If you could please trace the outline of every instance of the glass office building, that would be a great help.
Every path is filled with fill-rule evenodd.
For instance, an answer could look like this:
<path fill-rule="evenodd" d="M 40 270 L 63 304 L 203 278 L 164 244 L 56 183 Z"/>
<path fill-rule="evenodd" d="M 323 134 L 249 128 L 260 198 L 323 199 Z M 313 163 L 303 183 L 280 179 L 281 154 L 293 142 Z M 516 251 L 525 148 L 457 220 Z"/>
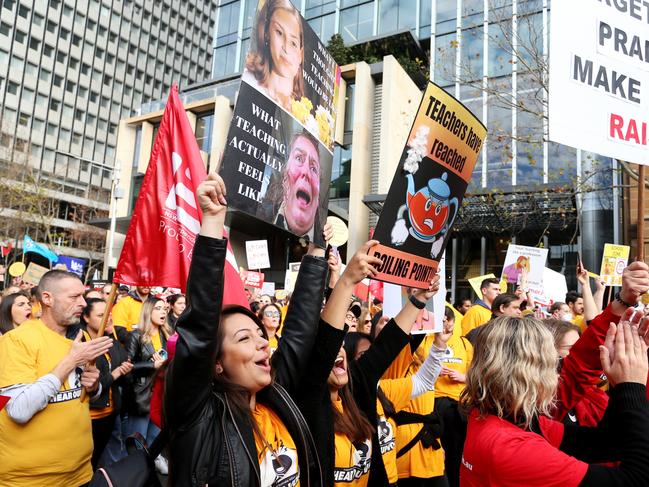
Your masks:
<path fill-rule="evenodd" d="M 0 7 L 0 161 L 4 169 L 13 163 L 24 163 L 58 192 L 56 197 L 67 204 L 92 208 L 100 215 L 108 212 L 120 119 L 131 114 L 133 109 L 153 100 L 165 98 L 173 81 L 182 87 L 210 77 L 212 62 L 212 44 L 217 6 L 215 1 L 201 0 L 190 2 L 123 0 L 92 0 L 80 2 L 72 0 L 1 0 Z M 62 245 L 84 247 L 84 243 L 72 237 L 74 228 L 55 222 L 62 237 Z M 0 238 L 14 238 L 0 227 Z"/>

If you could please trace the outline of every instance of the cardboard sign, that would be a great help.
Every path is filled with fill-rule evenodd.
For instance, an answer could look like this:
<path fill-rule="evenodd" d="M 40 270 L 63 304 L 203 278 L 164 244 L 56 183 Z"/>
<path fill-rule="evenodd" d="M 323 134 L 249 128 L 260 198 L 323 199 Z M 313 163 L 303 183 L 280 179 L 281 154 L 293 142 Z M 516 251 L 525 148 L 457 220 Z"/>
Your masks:
<path fill-rule="evenodd" d="M 604 247 L 604 251 L 602 259 L 600 274 L 600 278 L 604 281 L 606 286 L 622 286 L 622 275 L 623 271 L 627 266 L 631 247 L 623 245 L 616 245 L 607 243 Z"/>
<path fill-rule="evenodd" d="M 422 288 L 427 287 L 438 266 L 451 232 L 486 134 L 486 128 L 466 107 L 435 84 L 429 83 L 421 102 L 407 142 L 380 216 L 374 235 L 380 244 L 372 248 L 372 254 L 382 260 L 377 279 L 402 285 Z"/>
<path fill-rule="evenodd" d="M 469 277 L 468 281 L 470 285 L 479 299 L 482 299 L 483 297 L 480 286 L 483 280 L 497 277 L 492 273 L 489 274 L 470 278 Z"/>
<path fill-rule="evenodd" d="M 343 245 L 347 243 L 349 236 L 349 231 L 347 226 L 344 221 L 337 217 L 331 216 L 327 217 L 327 221 L 332 227 L 333 233 L 332 237 L 329 242 L 330 245 L 334 247 L 338 247 Z"/>
<path fill-rule="evenodd" d="M 646 0 L 621 1 L 583 0 L 570 0 L 552 2 L 550 38 L 549 109 L 549 136 L 552 141 L 611 157 L 644 165 L 649 164 L 649 143 L 647 127 L 649 123 L 649 71 L 647 42 L 649 42 L 649 10 Z"/>
<path fill-rule="evenodd" d="M 544 291 L 543 274 L 543 270 L 547 259 L 548 249 L 509 244 L 503 268 L 501 279 L 506 280 L 508 284 L 514 284 L 514 287 L 519 286 L 525 291 L 529 290 L 534 298 L 542 296 Z"/>
<path fill-rule="evenodd" d="M 49 269 L 34 263 L 35 262 L 31 262 L 27 267 L 26 271 L 22 276 L 22 280 L 35 286 L 39 284 L 41 278 Z"/>
<path fill-rule="evenodd" d="M 411 330 L 411 334 L 427 334 L 442 331 L 445 300 L 445 293 L 440 290 L 437 295 L 427 303 L 426 307 L 419 314 Z M 409 298 L 406 287 L 385 282 L 384 289 L 383 316 L 393 318 L 402 310 Z M 437 307 L 441 312 L 434 312 Z"/>
<path fill-rule="evenodd" d="M 243 271 L 242 276 L 244 287 L 261 288 L 264 282 L 264 277 L 265 277 L 264 273 L 251 271 Z"/>
<path fill-rule="evenodd" d="M 335 104 L 340 83 L 340 69 L 312 29 L 296 9 L 286 2 L 275 8 L 278 4 L 265 0 L 261 0 L 258 5 L 236 105 L 227 140 L 220 172 L 228 189 L 228 202 L 230 206 L 284 229 L 298 236 L 308 236 L 318 244 L 323 244 L 322 231 L 326 219 L 333 152 L 333 144 L 336 116 Z M 281 29 L 272 29 L 277 18 Z"/>
<path fill-rule="evenodd" d="M 246 241 L 246 254 L 248 266 L 249 269 L 261 269 L 270 268 L 270 262 L 269 258 L 268 245 L 266 240 L 256 240 L 254 241 Z"/>
<path fill-rule="evenodd" d="M 285 275 L 284 289 L 288 292 L 293 292 L 300 266 L 300 262 L 296 262 L 294 263 L 290 263 Z"/>

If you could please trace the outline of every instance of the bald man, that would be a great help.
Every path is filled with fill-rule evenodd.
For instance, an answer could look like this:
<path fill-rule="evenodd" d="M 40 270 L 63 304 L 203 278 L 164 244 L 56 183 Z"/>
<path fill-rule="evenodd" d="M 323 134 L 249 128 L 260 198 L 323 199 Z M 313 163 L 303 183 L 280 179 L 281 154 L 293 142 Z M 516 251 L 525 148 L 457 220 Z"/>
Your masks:
<path fill-rule="evenodd" d="M 29 320 L 0 339 L 0 395 L 9 396 L 10 400 L 4 410 L 0 411 L 0 479 L 5 485 L 39 487 L 56 485 L 81 486 L 89 482 L 92 476 L 91 457 L 93 446 L 89 402 L 80 400 L 83 388 L 91 395 L 101 392 L 99 386 L 99 371 L 88 363 L 108 351 L 113 344 L 109 336 L 83 343 L 79 322 L 85 303 L 83 296 L 84 286 L 76 275 L 63 270 L 53 270 L 44 274 L 35 293 L 42 307 L 42 317 L 37 320 Z"/>

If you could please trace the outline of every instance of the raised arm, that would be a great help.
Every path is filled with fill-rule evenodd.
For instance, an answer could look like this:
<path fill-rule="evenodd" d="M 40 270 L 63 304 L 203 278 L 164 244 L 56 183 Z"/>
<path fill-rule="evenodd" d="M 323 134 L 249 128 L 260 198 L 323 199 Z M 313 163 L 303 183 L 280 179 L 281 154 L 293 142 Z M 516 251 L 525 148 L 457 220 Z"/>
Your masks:
<path fill-rule="evenodd" d="M 315 343 L 320 313 L 327 277 L 327 262 L 324 258 L 324 250 L 310 244 L 309 252 L 302 260 L 293 293 L 282 330 L 282 336 L 277 351 L 271 356 L 271 362 L 275 375 L 275 380 L 280 384 L 291 394 L 299 384 Z"/>
<path fill-rule="evenodd" d="M 623 303 L 634 305 L 639 301 L 641 295 L 649 289 L 649 266 L 642 262 L 633 262 L 623 271 L 622 286 L 620 293 L 620 300 L 614 300 L 603 312 L 593 319 L 578 341 L 572 348 L 569 355 L 564 359 L 559 386 L 557 392 L 557 408 L 553 418 L 560 420 L 568 413 L 583 396 L 584 388 L 596 383 L 602 371 L 598 347 L 603 344 L 611 321 L 616 324 L 623 316 L 623 322 L 631 319 L 633 310 Z M 634 320 L 635 325 L 639 322 L 640 314 L 636 313 Z"/>
<path fill-rule="evenodd" d="M 165 398 L 165 408 L 168 426 L 177 428 L 194 419 L 196 415 L 210 395 L 210 386 L 213 376 L 216 357 L 217 333 L 220 319 L 223 293 L 223 274 L 227 247 L 227 243 L 223 236 L 223 228 L 226 210 L 225 187 L 221 178 L 215 174 L 210 174 L 197 190 L 197 196 L 203 215 L 200 233 L 195 242 L 187 287 L 187 308 L 176 324 L 178 336 L 175 356 L 171 363 L 166 377 Z"/>
<path fill-rule="evenodd" d="M 577 278 L 582 288 L 582 294 L 584 305 L 584 319 L 587 323 L 594 319 L 599 313 L 590 285 L 588 273 L 580 262 L 577 268 Z"/>

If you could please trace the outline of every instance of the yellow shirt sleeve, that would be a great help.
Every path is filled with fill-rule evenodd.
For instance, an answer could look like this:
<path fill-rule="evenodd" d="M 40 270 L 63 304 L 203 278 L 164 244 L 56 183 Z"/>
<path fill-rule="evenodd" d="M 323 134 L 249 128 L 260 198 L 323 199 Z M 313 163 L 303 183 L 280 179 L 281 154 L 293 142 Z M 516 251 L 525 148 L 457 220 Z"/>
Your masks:
<path fill-rule="evenodd" d="M 33 383 L 39 378 L 37 372 L 35 364 L 35 358 L 30 350 L 20 338 L 16 337 L 14 333 L 10 333 L 3 336 L 0 342 L 0 387 L 7 387 L 12 385 Z"/>
<path fill-rule="evenodd" d="M 386 396 L 394 406 L 395 411 L 399 411 L 405 408 L 410 403 L 412 392 L 412 376 L 396 379 L 381 379 L 379 385 Z"/>
<path fill-rule="evenodd" d="M 404 377 L 413 361 L 413 355 L 409 342 L 401 351 L 399 354 L 384 373 L 382 377 L 384 379 L 396 379 Z"/>

